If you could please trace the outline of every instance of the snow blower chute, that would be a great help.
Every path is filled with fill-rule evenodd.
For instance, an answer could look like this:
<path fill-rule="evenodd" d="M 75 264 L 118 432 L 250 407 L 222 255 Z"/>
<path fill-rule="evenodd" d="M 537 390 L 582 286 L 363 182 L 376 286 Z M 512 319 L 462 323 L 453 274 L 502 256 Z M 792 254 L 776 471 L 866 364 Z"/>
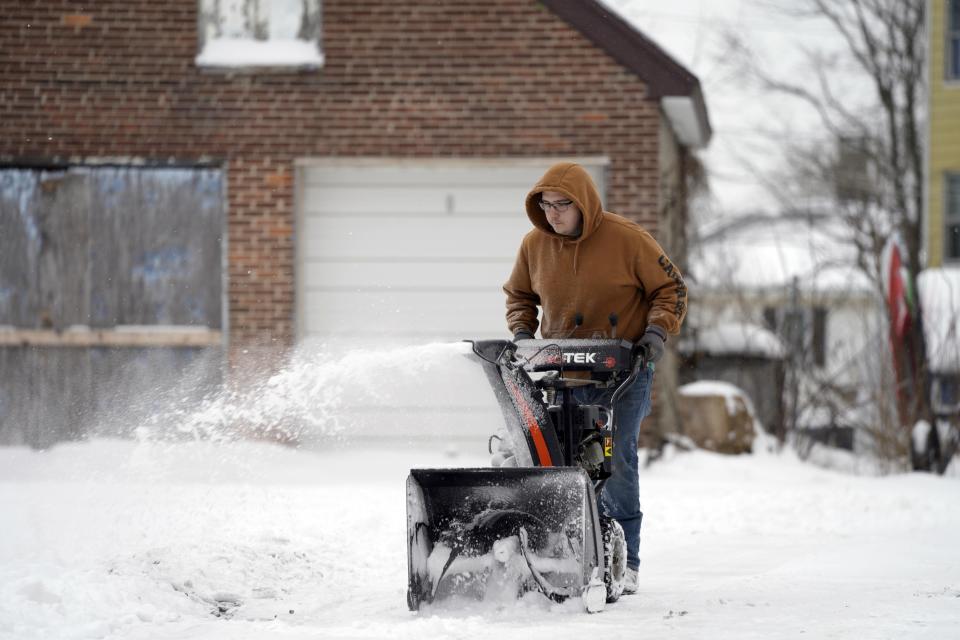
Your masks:
<path fill-rule="evenodd" d="M 626 549 L 620 524 L 599 514 L 598 497 L 610 473 L 615 417 L 607 406 L 575 404 L 571 391 L 578 386 L 592 385 L 614 388 L 611 405 L 634 381 L 644 363 L 627 340 L 568 340 L 474 341 L 472 352 L 484 367 L 501 408 L 505 425 L 489 440 L 496 467 L 465 469 L 412 469 L 407 481 L 408 606 L 417 611 L 423 604 L 458 598 L 473 600 L 511 600 L 535 590 L 558 602 L 578 596 L 588 611 L 597 612 L 621 596 L 626 564 Z M 590 377 L 568 377 L 571 371 L 588 372 Z"/>

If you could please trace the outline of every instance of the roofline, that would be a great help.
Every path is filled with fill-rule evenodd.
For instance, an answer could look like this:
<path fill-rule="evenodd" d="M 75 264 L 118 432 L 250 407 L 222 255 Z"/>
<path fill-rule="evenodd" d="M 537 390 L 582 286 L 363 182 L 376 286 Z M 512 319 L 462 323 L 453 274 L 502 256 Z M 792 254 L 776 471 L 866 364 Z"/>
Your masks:
<path fill-rule="evenodd" d="M 686 145 L 698 147 L 706 146 L 712 134 L 709 117 L 699 79 L 653 41 L 623 19 L 619 14 L 603 5 L 599 0 L 540 0 L 542 4 L 579 31 L 618 62 L 642 79 L 647 86 L 647 98 L 660 101 L 666 97 L 688 98 L 697 119 L 699 132 L 694 141 L 682 140 Z"/>

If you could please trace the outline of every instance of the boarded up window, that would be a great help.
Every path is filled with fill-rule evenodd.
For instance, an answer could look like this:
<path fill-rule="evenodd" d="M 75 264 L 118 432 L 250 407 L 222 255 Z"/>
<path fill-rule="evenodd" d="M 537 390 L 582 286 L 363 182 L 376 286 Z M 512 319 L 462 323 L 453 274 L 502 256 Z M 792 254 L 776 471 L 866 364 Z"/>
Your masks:
<path fill-rule="evenodd" d="M 78 167 L 66 169 L 0 169 L 0 339 L 0 396 L 0 444 L 27 444 L 41 446 L 91 433 L 91 425 L 110 429 L 105 435 L 122 435 L 123 425 L 102 418 L 108 411 L 127 411 L 126 426 L 135 426 L 137 406 L 147 416 L 167 391 L 178 401 L 200 396 L 219 381 L 223 350 L 216 339 L 224 320 L 222 250 L 224 228 L 223 179 L 219 169 L 100 167 Z M 136 345 L 144 332 L 173 336 L 168 347 L 162 340 L 145 349 Z M 215 339 L 199 346 L 182 341 L 184 330 L 212 334 Z M 125 348 L 97 340 L 100 335 L 122 336 L 137 333 Z M 65 336 L 79 336 L 83 339 L 73 344 Z"/>
<path fill-rule="evenodd" d="M 222 328 L 222 240 L 223 230 L 222 181 L 219 169 L 142 169 L 106 167 L 62 170 L 8 169 L 0 171 L 0 318 L 0 325 L 28 328 L 66 328 L 70 326 L 113 327 L 117 325 L 190 325 Z"/>

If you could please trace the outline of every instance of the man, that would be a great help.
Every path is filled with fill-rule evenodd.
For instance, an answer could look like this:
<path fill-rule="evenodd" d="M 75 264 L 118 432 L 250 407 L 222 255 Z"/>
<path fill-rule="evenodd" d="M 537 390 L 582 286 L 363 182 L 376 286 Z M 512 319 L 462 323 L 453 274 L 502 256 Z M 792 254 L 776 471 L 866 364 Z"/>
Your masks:
<path fill-rule="evenodd" d="M 535 228 L 523 238 L 510 279 L 505 283 L 507 323 L 516 340 L 532 338 L 539 325 L 543 338 L 612 337 L 611 314 L 617 315 L 616 336 L 639 344 L 651 364 L 661 358 L 667 334 L 677 334 L 686 312 L 686 288 L 680 274 L 651 235 L 636 224 L 616 214 L 603 211 L 599 194 L 589 174 L 578 164 L 566 162 L 553 165 L 526 197 L 526 212 Z M 644 369 L 633 386 L 614 408 L 618 426 L 614 441 L 613 473 L 601 495 L 601 508 L 622 525 L 627 541 L 627 570 L 624 593 L 636 593 L 638 580 L 640 528 L 642 517 L 639 500 L 637 443 L 642 419 L 650 413 L 653 365 Z M 613 390 L 581 386 L 574 393 L 580 403 L 609 404 Z M 544 312 L 538 323 L 538 305 Z"/>

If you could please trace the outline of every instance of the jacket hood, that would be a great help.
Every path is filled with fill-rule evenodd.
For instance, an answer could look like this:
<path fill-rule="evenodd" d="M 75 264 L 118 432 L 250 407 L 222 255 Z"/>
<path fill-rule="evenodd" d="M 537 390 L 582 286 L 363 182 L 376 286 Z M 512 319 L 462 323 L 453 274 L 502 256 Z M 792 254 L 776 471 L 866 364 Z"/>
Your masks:
<path fill-rule="evenodd" d="M 571 162 L 562 162 L 552 166 L 528 194 L 526 198 L 526 210 L 529 218 L 535 227 L 551 236 L 573 242 L 581 242 L 595 231 L 603 219 L 603 211 L 599 192 L 591 177 L 582 166 Z M 545 191 L 554 191 L 562 193 L 574 202 L 583 215 L 583 223 L 581 235 L 575 238 L 557 234 L 547 221 L 546 214 L 539 206 L 540 194 Z"/>

